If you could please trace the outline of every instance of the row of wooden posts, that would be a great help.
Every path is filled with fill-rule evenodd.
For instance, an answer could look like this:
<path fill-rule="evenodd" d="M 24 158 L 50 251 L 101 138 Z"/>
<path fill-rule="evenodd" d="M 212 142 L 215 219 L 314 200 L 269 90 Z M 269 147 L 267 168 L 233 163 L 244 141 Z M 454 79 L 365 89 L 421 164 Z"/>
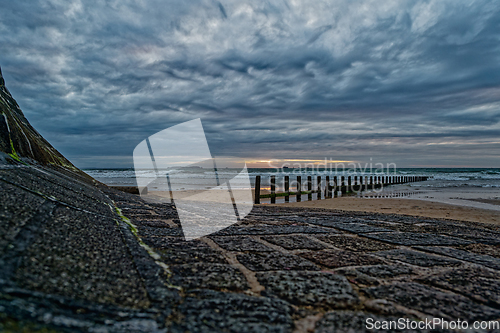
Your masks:
<path fill-rule="evenodd" d="M 350 176 L 333 177 L 333 182 L 330 182 L 330 176 L 325 176 L 325 182 L 324 197 L 329 198 L 336 197 L 340 191 L 343 195 L 347 193 L 380 188 L 384 186 L 404 183 L 424 181 L 429 177 L 421 176 Z M 276 176 L 270 176 L 270 194 L 261 194 L 261 176 L 256 176 L 255 183 L 255 204 L 260 204 L 260 198 L 270 198 L 272 203 L 276 203 L 276 196 L 285 197 L 285 202 L 289 202 L 290 195 L 295 195 L 297 203 L 301 201 L 301 197 L 304 193 L 308 195 L 308 200 L 312 200 L 312 194 L 316 192 L 318 201 L 322 196 L 322 176 L 317 176 L 316 188 L 313 190 L 312 176 L 307 176 L 307 190 L 303 190 L 302 177 L 297 175 L 296 182 L 296 192 L 290 192 L 290 180 L 289 176 L 284 176 L 283 182 L 284 192 L 280 193 L 276 193 Z"/>

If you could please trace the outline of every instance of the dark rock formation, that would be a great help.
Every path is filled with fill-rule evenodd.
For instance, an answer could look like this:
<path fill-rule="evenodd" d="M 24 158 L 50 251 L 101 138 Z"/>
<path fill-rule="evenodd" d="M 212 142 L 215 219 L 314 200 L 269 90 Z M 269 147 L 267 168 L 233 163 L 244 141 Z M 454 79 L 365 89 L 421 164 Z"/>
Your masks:
<path fill-rule="evenodd" d="M 170 303 L 177 299 L 177 291 L 167 288 L 164 278 L 166 271 L 158 265 L 134 234 L 133 228 L 115 205 L 114 199 L 118 198 L 121 194 L 96 181 L 74 166 L 45 140 L 30 124 L 5 86 L 4 78 L 0 76 L 0 317 L 0 331 L 46 331 L 51 328 L 84 331 L 95 329 L 106 331 L 155 332 L 170 312 Z M 153 307 L 163 310 L 150 312 Z M 129 195 L 132 202 L 137 196 Z"/>
<path fill-rule="evenodd" d="M 22 159 L 29 163 L 32 160 L 44 165 L 59 165 L 73 170 L 79 172 L 66 158 L 55 149 L 33 128 L 25 117 L 19 106 L 7 89 L 0 68 L 0 151 L 6 153 L 12 158 L 18 161 Z"/>

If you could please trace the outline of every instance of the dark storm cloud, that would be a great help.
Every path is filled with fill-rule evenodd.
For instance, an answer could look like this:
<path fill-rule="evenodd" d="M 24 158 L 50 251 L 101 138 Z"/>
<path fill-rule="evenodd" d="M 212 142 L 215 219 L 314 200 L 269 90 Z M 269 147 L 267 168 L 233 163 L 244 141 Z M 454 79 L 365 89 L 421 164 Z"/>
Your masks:
<path fill-rule="evenodd" d="M 9 88 L 35 127 L 79 166 L 130 166 L 132 149 L 146 137 L 175 124 L 201 117 L 214 154 L 230 154 L 253 158 L 333 158 L 359 160 L 372 156 L 402 165 L 432 164 L 439 158 L 455 165 L 472 164 L 494 166 L 499 163 L 500 119 L 500 5 L 494 1 L 361 1 L 189 1 L 131 0 L 109 1 L 41 1 L 19 2 L 0 0 L 0 63 Z"/>

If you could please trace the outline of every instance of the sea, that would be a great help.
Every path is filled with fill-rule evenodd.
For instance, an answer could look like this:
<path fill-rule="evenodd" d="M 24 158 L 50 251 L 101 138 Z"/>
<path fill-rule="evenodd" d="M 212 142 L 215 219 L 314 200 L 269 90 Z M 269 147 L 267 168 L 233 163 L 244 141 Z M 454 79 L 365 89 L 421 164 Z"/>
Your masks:
<path fill-rule="evenodd" d="M 269 190 L 271 176 L 275 176 L 277 192 L 282 191 L 284 184 L 284 176 L 289 176 L 290 182 L 290 190 L 294 191 L 294 181 L 299 175 L 304 183 L 310 175 L 315 183 L 318 175 L 324 179 L 328 175 L 332 181 L 334 176 L 341 177 L 356 176 L 360 177 L 369 176 L 422 176 L 429 177 L 426 181 L 388 186 L 375 190 L 358 192 L 355 196 L 368 199 L 387 198 L 406 198 L 432 201 L 500 211 L 500 168 L 404 168 L 392 169 L 388 172 L 373 170 L 363 172 L 358 170 L 345 170 L 339 171 L 328 169 L 289 168 L 282 169 L 274 168 L 249 168 L 248 173 L 250 180 L 250 187 L 254 187 L 256 176 L 261 176 L 261 188 L 263 192 Z M 134 169 L 87 169 L 83 170 L 92 177 L 110 186 L 137 186 L 136 177 L 153 179 L 157 176 L 153 170 L 141 170 L 136 173 Z M 169 174 L 172 191 L 189 189 L 193 184 L 209 189 L 214 179 L 213 169 L 197 169 L 193 170 L 171 170 Z M 230 180 L 234 176 L 238 177 L 239 170 L 225 168 L 217 171 L 217 178 Z M 167 185 L 166 179 L 158 183 L 160 187 Z M 284 198 L 276 198 L 278 202 Z M 295 201 L 292 196 L 289 201 Z M 267 203 L 264 198 L 263 203 Z"/>

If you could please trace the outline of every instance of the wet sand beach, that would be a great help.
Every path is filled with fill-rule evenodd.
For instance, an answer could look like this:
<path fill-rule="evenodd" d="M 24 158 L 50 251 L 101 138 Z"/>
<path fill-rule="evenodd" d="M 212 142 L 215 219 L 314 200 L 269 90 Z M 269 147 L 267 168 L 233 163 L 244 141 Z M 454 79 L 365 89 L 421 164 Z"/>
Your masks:
<path fill-rule="evenodd" d="M 467 221 L 500 224 L 500 212 L 494 210 L 468 207 L 429 201 L 413 199 L 401 199 L 397 198 L 377 199 L 373 199 L 349 197 L 339 198 L 283 204 L 276 204 L 280 206 L 308 208 L 313 208 L 332 209 L 345 211 L 396 214 L 434 218 Z M 498 208 L 500 200 L 489 200 L 494 201 Z"/>

